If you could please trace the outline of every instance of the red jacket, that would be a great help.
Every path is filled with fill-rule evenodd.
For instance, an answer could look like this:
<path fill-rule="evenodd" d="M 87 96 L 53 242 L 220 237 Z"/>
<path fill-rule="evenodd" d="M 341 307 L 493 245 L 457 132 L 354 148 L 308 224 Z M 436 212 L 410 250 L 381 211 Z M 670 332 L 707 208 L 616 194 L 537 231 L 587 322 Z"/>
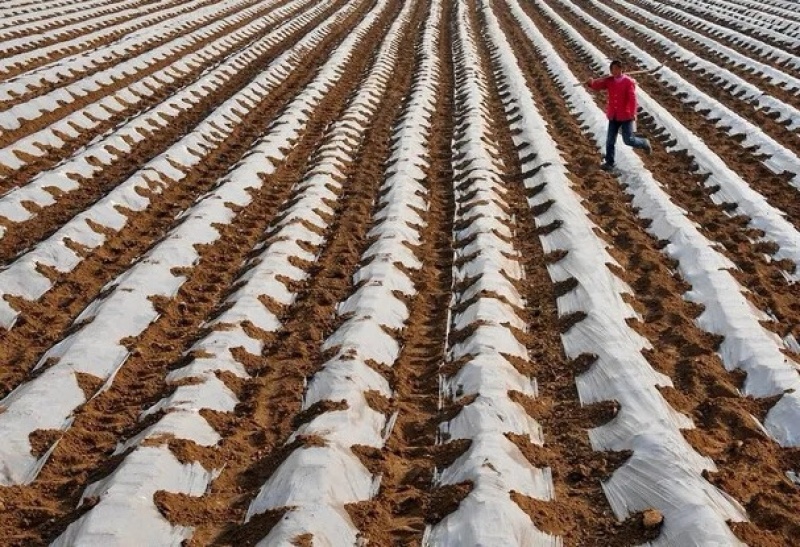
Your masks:
<path fill-rule="evenodd" d="M 624 74 L 618 78 L 611 76 L 592 80 L 590 85 L 592 89 L 599 90 L 606 89 L 608 93 L 608 99 L 606 113 L 609 120 L 626 121 L 635 119 L 637 110 L 637 103 L 635 89 L 636 85 L 635 80 Z"/>

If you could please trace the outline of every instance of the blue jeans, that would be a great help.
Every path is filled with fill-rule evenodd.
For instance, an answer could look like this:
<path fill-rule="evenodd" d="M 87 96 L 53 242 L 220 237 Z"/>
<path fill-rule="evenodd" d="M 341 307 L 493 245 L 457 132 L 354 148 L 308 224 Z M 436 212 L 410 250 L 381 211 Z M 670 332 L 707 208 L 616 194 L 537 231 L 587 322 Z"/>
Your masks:
<path fill-rule="evenodd" d="M 642 149 L 645 148 L 645 139 L 633 136 L 633 120 L 621 121 L 613 120 L 609 120 L 606 144 L 606 151 L 605 160 L 607 164 L 613 165 L 615 161 L 615 146 L 618 133 L 621 132 L 624 143 L 629 146 Z"/>

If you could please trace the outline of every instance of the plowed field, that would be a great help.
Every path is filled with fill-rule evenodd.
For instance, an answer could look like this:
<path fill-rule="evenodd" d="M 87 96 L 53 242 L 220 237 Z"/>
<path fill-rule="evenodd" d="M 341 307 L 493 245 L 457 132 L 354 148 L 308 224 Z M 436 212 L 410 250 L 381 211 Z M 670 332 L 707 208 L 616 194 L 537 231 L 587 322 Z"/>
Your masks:
<path fill-rule="evenodd" d="M 3 545 L 626 546 L 795 545 L 800 535 L 800 10 L 790 0 L 675 0 L 164 0 L 0 0 L 0 528 Z M 650 155 L 617 143 L 616 171 L 600 170 L 606 135 L 605 97 L 581 84 L 604 74 L 615 57 L 637 74 L 638 134 L 653 143 Z"/>

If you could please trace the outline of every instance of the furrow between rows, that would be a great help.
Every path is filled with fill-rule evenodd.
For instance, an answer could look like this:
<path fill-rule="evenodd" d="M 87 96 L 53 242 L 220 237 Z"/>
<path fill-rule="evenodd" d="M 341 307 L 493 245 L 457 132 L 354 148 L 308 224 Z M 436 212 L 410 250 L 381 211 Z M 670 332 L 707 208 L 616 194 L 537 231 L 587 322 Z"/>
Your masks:
<path fill-rule="evenodd" d="M 51 268 L 61 274 L 72 272 L 89 253 L 105 244 L 111 232 L 119 232 L 126 228 L 130 215 L 148 210 L 156 196 L 163 194 L 170 186 L 179 185 L 233 135 L 253 110 L 280 87 L 298 67 L 303 56 L 316 45 L 312 39 L 304 38 L 272 60 L 269 65 L 247 84 L 215 109 L 191 131 L 147 163 L 137 167 L 133 174 L 88 208 L 61 225 L 51 236 L 17 258 L 0 273 L 0 295 L 11 295 L 35 302 L 56 284 L 43 268 Z M 306 11 L 307 1 L 297 0 L 273 11 L 277 19 L 289 16 L 288 20 L 192 87 L 188 88 L 185 96 L 175 99 L 187 99 L 199 90 L 208 95 L 229 82 L 237 72 L 259 63 L 283 42 L 288 40 L 325 13 L 324 5 Z M 91 171 L 84 173 L 89 178 L 95 169 L 87 160 L 99 152 L 91 146 L 86 155 L 61 165 L 57 171 L 43 175 L 37 181 L 44 189 L 65 177 L 64 173 L 84 166 Z M 98 147 L 121 146 L 136 133 L 142 142 L 149 133 L 138 133 L 140 120 L 146 127 L 151 119 L 146 115 L 121 131 L 101 141 Z M 20 314 L 5 299 L 0 304 L 3 328 L 10 331 Z M 159 117 L 163 112 L 156 110 L 153 115 Z M 195 98 L 198 107 L 203 105 Z"/>
<path fill-rule="evenodd" d="M 796 71 L 800 66 L 800 55 L 774 47 L 748 35 L 729 28 L 706 21 L 701 18 L 691 15 L 669 4 L 658 3 L 651 0 L 635 0 L 637 4 L 657 13 L 666 14 L 678 21 L 691 27 L 696 28 L 707 36 L 724 40 L 737 47 L 754 54 L 760 55 L 782 67 Z"/>
<path fill-rule="evenodd" d="M 102 17 L 111 17 L 120 12 L 126 12 L 131 9 L 141 10 L 144 3 L 140 0 L 130 0 L 126 2 L 109 2 L 83 6 L 80 10 L 61 8 L 58 14 L 49 17 L 39 12 L 40 17 L 33 18 L 19 17 L 7 17 L 0 25 L 0 48 L 4 41 L 22 37 L 33 37 L 37 34 L 51 33 L 62 27 L 76 23 L 84 22 L 90 19 Z M 69 15 L 78 11 L 76 15 Z M 6 31 L 6 27 L 13 27 Z"/>
<path fill-rule="evenodd" d="M 116 13 L 94 19 L 88 18 L 73 24 L 64 27 L 5 41 L 0 44 L 4 50 L 15 54 L 28 52 L 40 47 L 45 47 L 54 43 L 66 41 L 110 26 L 123 25 L 137 19 L 143 15 L 148 15 L 163 9 L 163 3 L 159 2 L 154 4 L 129 8 Z M 161 0 L 166 4 L 172 4 L 175 0 Z"/>
<path fill-rule="evenodd" d="M 609 249 L 622 266 L 612 268 L 632 285 L 639 302 L 629 300 L 644 321 L 633 326 L 652 341 L 653 347 L 644 353 L 658 372 L 671 376 L 675 387 L 658 387 L 661 393 L 672 406 L 695 418 L 699 429 L 683 430 L 683 434 L 700 453 L 714 458 L 719 470 L 704 473 L 705 477 L 747 505 L 755 522 L 734 524 L 737 535 L 746 530 L 740 537 L 759 538 L 755 543 L 792 536 L 793 520 L 786 518 L 795 502 L 786 488 L 786 471 L 796 467 L 796 456 L 791 449 L 782 449 L 768 437 L 753 416 L 763 418 L 774 400 L 743 399 L 739 391 L 740 377 L 725 371 L 719 350 L 722 339 L 702 332 L 696 323 L 704 308 L 680 298 L 680 294 L 692 295 L 690 286 L 675 277 L 679 261 L 664 260 L 663 249 L 669 242 L 641 236 L 653 223 L 627 203 L 636 196 L 607 183 L 608 176 L 595 168 L 592 147 L 583 143 L 584 138 L 569 110 L 582 112 L 592 101 L 586 96 L 576 98 L 575 77 L 565 78 L 566 65 L 558 64 L 554 46 L 558 45 L 562 56 L 572 49 L 557 39 L 557 27 L 531 9 L 530 14 L 540 29 L 548 29 L 548 35 L 538 42 L 537 49 L 552 72 L 541 78 L 555 81 L 561 90 L 545 99 L 545 112 L 562 149 L 569 152 L 569 170 L 579 175 L 577 188 L 588 197 L 586 204 L 615 245 Z M 603 136 L 605 122 L 599 113 L 591 132 Z M 586 60 L 575 59 L 574 66 L 585 71 Z M 584 362 L 575 361 L 579 372 L 585 370 L 591 360 Z M 684 256 L 685 261 L 702 264 L 704 259 Z M 776 518 L 783 523 L 777 530 L 770 525 Z M 762 487 L 756 483 L 771 491 L 769 496 L 761 496 Z M 550 111 L 561 112 L 554 120 Z"/>
<path fill-rule="evenodd" d="M 661 34 L 605 5 L 593 0 L 589 2 L 579 2 L 582 8 L 596 14 L 618 30 L 625 37 L 640 43 L 642 37 L 649 43 L 656 44 L 667 57 L 658 59 L 667 63 L 670 68 L 683 75 L 707 93 L 716 95 L 721 86 L 731 98 L 719 97 L 727 106 L 740 112 L 761 127 L 777 140 L 797 151 L 797 131 L 800 127 L 800 110 L 792 104 L 797 102 L 793 96 L 800 93 L 800 79 L 788 77 L 780 81 L 775 70 L 763 65 L 750 64 L 745 67 L 753 73 L 760 71 L 773 82 L 783 86 L 779 96 L 774 96 L 724 67 L 726 60 L 712 62 L 707 54 L 700 56 L 676 43 L 674 39 Z"/>
<path fill-rule="evenodd" d="M 781 336 L 792 334 L 797 322 L 796 311 L 792 310 L 792 285 L 797 279 L 797 262 L 800 239 L 797 229 L 798 223 L 784 220 L 785 212 L 771 205 L 732 170 L 701 140 L 645 92 L 641 92 L 641 98 L 649 125 L 664 138 L 670 138 L 668 149 L 670 160 L 676 151 L 685 151 L 692 164 L 679 169 L 696 172 L 705 185 L 711 200 L 725 210 L 717 212 L 697 206 L 696 197 L 682 188 L 682 184 L 673 185 L 671 199 L 676 199 L 679 206 L 693 211 L 698 223 L 713 226 L 726 226 L 729 230 L 719 238 L 729 251 L 729 256 L 721 255 L 727 260 L 736 260 L 745 271 L 736 277 L 746 279 L 745 285 L 755 289 L 769 299 L 764 311 L 779 317 L 771 317 L 760 311 L 753 312 L 762 321 L 775 320 L 774 330 Z M 596 67 L 605 66 L 608 61 L 602 52 L 572 29 L 567 29 L 568 36 Z M 737 220 L 747 226 L 743 234 L 728 220 L 733 212 L 738 212 Z M 784 198 L 779 204 L 786 204 L 790 221 L 796 221 L 792 201 Z M 772 255 L 766 264 L 761 255 L 765 251 Z M 779 194 L 781 190 L 773 188 L 767 193 L 771 196 Z M 780 362 L 776 353 L 770 361 Z M 778 354 L 782 348 L 782 343 L 778 341 Z M 566 25 L 561 19 L 560 26 Z"/>
<path fill-rule="evenodd" d="M 50 2 L 47 6 L 25 12 L 21 10 L 15 13 L 12 7 L 6 7 L 0 8 L 0 13 L 3 17 L 0 28 L 15 27 L 24 24 L 36 22 L 41 25 L 46 25 L 49 19 L 62 18 L 60 22 L 70 20 L 66 16 L 92 9 L 123 9 L 128 6 L 124 3 L 120 4 L 111 0 L 96 0 L 98 1 L 74 2 Z M 132 5 L 146 5 L 149 1 L 136 0 Z"/>
<path fill-rule="evenodd" d="M 352 35 L 322 70 L 316 80 L 301 92 L 279 123 L 274 122 L 271 129 L 219 183 L 216 188 L 185 213 L 181 223 L 135 265 L 106 287 L 107 296 L 94 300 L 74 322 L 79 330 L 61 341 L 43 356 L 37 368 L 55 358 L 57 362 L 35 379 L 18 387 L 2 401 L 5 411 L 0 416 L 0 425 L 8 442 L 3 447 L 3 484 L 27 483 L 35 478 L 48 456 L 36 457 L 32 452 L 29 435 L 36 430 L 63 430 L 69 428 L 73 411 L 97 393 L 83 391 L 78 374 L 88 375 L 100 380 L 102 386 L 113 381 L 114 376 L 131 354 L 123 341 L 141 334 L 160 314 L 151 301 L 156 296 L 172 298 L 187 279 L 184 275 L 175 273 L 192 266 L 198 258 L 198 246 L 211 244 L 221 236 L 216 226 L 228 224 L 235 218 L 237 209 L 245 207 L 253 200 L 250 192 L 263 186 L 263 176 L 273 173 L 285 156 L 288 144 L 296 141 L 311 113 L 342 71 L 361 35 Z M 319 41 L 357 8 L 350 3 L 312 32 L 310 40 Z M 46 412 L 39 412 L 32 416 L 29 409 L 42 408 L 42 400 L 49 401 Z M 373 23 L 377 15 L 373 13 L 368 22 Z"/>
<path fill-rule="evenodd" d="M 776 175 L 786 173 L 792 176 L 789 184 L 800 191 L 800 158 L 792 151 L 768 135 L 760 128 L 730 109 L 713 97 L 698 89 L 668 67 L 663 67 L 654 75 L 662 85 L 675 90 L 672 94 L 708 120 L 710 126 L 718 128 L 728 137 L 736 135 L 744 137 L 737 148 L 738 154 L 727 154 L 720 152 L 731 165 L 741 161 L 741 155 L 747 154 L 759 161 Z M 599 23 L 595 19 L 583 12 L 569 0 L 556 0 L 555 4 L 560 6 L 561 11 L 568 13 L 569 20 L 575 22 L 576 27 L 586 26 L 604 40 L 612 42 L 615 48 L 623 46 L 628 54 L 646 66 L 657 66 L 659 62 L 632 42 L 627 40 L 611 29 Z M 665 94 L 661 87 L 650 90 L 655 96 L 660 97 Z M 594 43 L 602 43 L 596 39 Z"/>
<path fill-rule="evenodd" d="M 135 31 L 124 38 L 96 47 L 89 53 L 75 54 L 26 72 L 4 82 L 0 94 L 0 108 L 4 110 L 78 81 L 94 73 L 111 68 L 171 41 L 177 36 L 188 33 L 207 24 L 214 19 L 221 19 L 231 14 L 256 4 L 253 0 L 236 0 L 223 2 L 210 6 L 195 4 L 190 12 L 178 14 L 163 21 L 158 25 Z"/>
<path fill-rule="evenodd" d="M 714 249 L 712 245 L 686 217 L 684 211 L 672 203 L 669 197 L 647 171 L 643 171 L 643 163 L 627 148 L 621 178 L 627 186 L 626 192 L 634 198 L 632 204 L 641 209 L 640 215 L 652 221 L 648 231 L 656 237 L 671 242 L 663 251 L 678 262 L 680 273 L 693 288 L 685 297 L 704 306 L 705 310 L 698 320 L 698 324 L 708 332 L 724 337 L 720 350 L 724 364 L 731 370 L 739 368 L 749 373 L 744 388 L 745 394 L 757 397 L 771 397 L 785 394 L 767 416 L 765 427 L 781 445 L 794 446 L 800 444 L 800 377 L 797 364 L 782 353 L 782 341 L 759 323 L 769 319 L 765 313 L 749 304 L 743 293 L 745 289 L 739 285 L 729 271 L 734 267 L 731 261 Z M 591 128 L 597 142 L 601 144 L 605 123 L 600 109 L 588 109 L 585 102 L 581 105 L 585 121 Z M 576 103 L 585 98 L 586 91 L 581 89 L 572 91 L 570 99 Z M 594 47 L 574 33 L 577 41 L 590 51 Z M 554 13 L 553 20 L 562 26 L 567 24 Z M 570 71 L 563 76 L 565 80 L 576 81 Z M 599 51 L 593 54 L 598 61 L 602 55 Z"/>
<path fill-rule="evenodd" d="M 118 454 L 134 448 L 109 478 L 88 488 L 84 497 L 100 493 L 100 503 L 62 536 L 65 544 L 87 537 L 78 531 L 98 533 L 93 523 L 109 523 L 113 529 L 122 529 L 114 523 L 134 518 L 141 521 L 143 516 L 139 504 L 123 504 L 130 498 L 130 487 L 138 489 L 144 484 L 154 493 L 159 490 L 194 495 L 203 493 L 219 470 L 205 470 L 194 464 L 183 464 L 184 483 L 176 485 L 175 458 L 167 444 L 156 445 L 159 438 L 189 441 L 205 446 L 214 446 L 221 438 L 203 417 L 203 411 L 233 412 L 238 401 L 235 395 L 218 376 L 227 372 L 241 378 L 248 378 L 247 372 L 235 359 L 231 350 L 240 347 L 252 354 L 259 355 L 263 348 L 259 340 L 250 337 L 244 325 L 249 324 L 262 331 L 270 332 L 280 329 L 279 319 L 263 305 L 262 298 L 289 306 L 294 298 L 281 283 L 284 278 L 300 283 L 305 275 L 292 263 L 313 261 L 314 255 L 309 247 L 318 247 L 324 242 L 318 234 L 328 227 L 307 220 L 307 212 L 327 208 L 325 202 L 337 196 L 325 184 L 334 184 L 348 160 L 352 160 L 353 146 L 360 142 L 356 125 L 369 118 L 381 93 L 380 84 L 385 85 L 390 75 L 391 61 L 378 54 L 382 62 L 376 69 L 378 89 L 369 79 L 354 100 L 353 107 L 345 113 L 332 131 L 327 147 L 324 143 L 318 163 L 290 208 L 280 215 L 280 222 L 271 233 L 265 249 L 252 262 L 253 266 L 240 280 L 241 287 L 227 299 L 228 308 L 208 325 L 218 330 L 194 344 L 191 351 L 202 356 L 171 373 L 167 380 L 179 386 L 174 392 L 145 411 L 141 418 L 165 412 L 163 418 L 117 449 Z M 157 515 L 152 494 L 144 499 L 149 508 L 148 514 Z M 149 538 L 149 542 L 164 543 L 166 535 Z M 410 6 L 398 21 L 398 26 L 406 22 Z M 310 222 L 314 229 L 309 229 L 304 222 Z M 369 18 L 363 22 L 368 29 Z"/>
<path fill-rule="evenodd" d="M 574 358 L 583 353 L 598 355 L 597 359 L 588 371 L 578 378 L 578 389 L 584 403 L 615 399 L 621 407 L 613 421 L 589 432 L 595 449 L 632 450 L 633 454 L 603 486 L 618 517 L 623 517 L 631 511 L 656 507 L 666 516 L 661 534 L 652 544 L 719 542 L 726 545 L 738 543 L 725 522 L 747 520 L 741 507 L 716 489 L 703 478 L 705 470 L 715 470 L 713 462 L 694 451 L 679 431 L 693 426 L 691 420 L 675 411 L 655 387 L 672 385 L 669 378 L 655 372 L 640 353 L 649 344 L 625 324 L 625 337 L 598 336 L 593 332 L 604 323 L 592 329 L 591 315 L 584 311 L 586 316 L 565 333 L 564 341 L 568 356 Z M 578 81 L 539 31 L 515 2 L 509 6 L 528 37 L 543 54 L 568 102 L 599 140 L 606 122 L 601 111 L 593 107 L 586 91 L 572 85 Z M 634 197 L 634 204 L 642 208 L 642 215 L 648 218 L 655 207 L 637 202 L 636 197 L 653 195 L 656 201 L 658 192 L 645 179 L 649 176 L 640 169 L 627 171 L 628 192 L 635 193 L 641 185 L 644 191 Z M 673 223 L 680 230 L 682 215 L 673 213 L 666 217 L 654 218 L 650 231 L 661 223 Z M 594 293 L 581 291 L 580 286 L 567 295 L 574 306 Z M 609 361 L 603 357 L 606 351 L 619 351 L 627 348 L 626 354 Z M 634 311 L 617 296 L 616 308 L 626 315 Z M 633 153 L 625 150 L 625 163 L 638 163 Z M 623 376 L 619 367 L 621 363 L 629 363 L 630 371 Z M 676 247 L 680 246 L 675 236 L 669 239 Z M 668 202 L 660 201 L 660 207 L 668 207 Z M 604 347 L 591 347 L 599 341 Z"/>
<path fill-rule="evenodd" d="M 438 458 L 434 448 L 439 415 L 437 377 L 444 350 L 452 255 L 450 244 L 452 205 L 448 190 L 452 173 L 450 157 L 452 81 L 448 22 L 452 4 L 433 1 L 423 34 L 416 45 L 417 70 L 403 113 L 394 128 L 391 157 L 387 164 L 379 215 L 385 216 L 406 209 L 414 221 L 408 226 L 416 229 L 418 240 L 413 252 L 420 260 L 419 267 L 409 273 L 417 293 L 406 301 L 409 316 L 404 329 L 396 333 L 401 350 L 391 367 L 380 368 L 391 386 L 391 398 L 382 410 L 393 414 L 394 424 L 381 450 L 359 450 L 362 461 L 373 474 L 380 476 L 380 489 L 371 500 L 349 506 L 348 511 L 367 542 L 379 544 L 420 544 L 426 523 L 434 521 L 449 503 L 431 493 L 430 485 Z"/>
<path fill-rule="evenodd" d="M 187 0 L 176 5 L 152 11 L 148 11 L 129 21 L 115 25 L 70 39 L 59 41 L 49 45 L 38 47 L 32 50 L 0 58 L 0 82 L 47 64 L 56 62 L 71 55 L 77 55 L 84 53 L 96 47 L 101 47 L 117 40 L 125 40 L 127 36 L 137 31 L 141 31 L 181 14 L 190 12 L 198 7 L 211 4 L 216 0 L 197 1 Z"/>
<path fill-rule="evenodd" d="M 654 14 L 643 8 L 625 0 L 615 0 L 615 9 L 620 13 L 624 12 L 629 18 L 665 36 L 675 44 L 703 59 L 716 63 L 719 67 L 724 67 L 744 80 L 758 86 L 786 103 L 798 108 L 800 103 L 797 90 L 800 79 L 771 63 L 755 59 L 733 48 L 723 45 L 670 20 Z"/>
<path fill-rule="evenodd" d="M 340 325 L 322 342 L 321 353 L 332 355 L 308 381 L 301 410 L 320 408 L 313 418 L 296 429 L 286 442 L 289 446 L 298 439 L 307 439 L 302 446 L 292 450 L 265 482 L 248 508 L 246 519 L 285 507 L 291 508 L 259 545 L 288 545 L 294 538 L 306 536 L 321 544 L 355 544 L 360 532 L 345 511 L 348 504 L 366 501 L 374 495 L 380 482 L 360 461 L 354 447 L 381 448 L 394 422 L 371 402 L 371 398 L 390 398 L 391 390 L 387 381 L 374 367 L 392 367 L 401 349 L 393 333 L 402 330 L 408 318 L 407 300 L 417 293 L 409 274 L 422 266 L 410 249 L 419 245 L 419 228 L 422 220 L 415 211 L 425 208 L 424 200 L 417 194 L 421 188 L 417 181 L 422 177 L 418 166 L 397 162 L 397 177 L 387 177 L 381 189 L 380 211 L 373 217 L 373 226 L 366 235 L 372 243 L 361 256 L 362 265 L 353 276 L 354 292 L 336 305 L 336 315 Z M 379 76 L 377 91 L 382 94 L 394 64 L 403 27 L 415 7 L 407 2 L 384 41 L 386 52 L 379 52 L 375 75 Z"/>
<path fill-rule="evenodd" d="M 455 216 L 453 238 L 454 256 L 450 327 L 447 338 L 448 350 L 441 378 L 442 404 L 459 404 L 458 415 L 440 425 L 440 443 L 466 443 L 466 450 L 448 466 L 436 472 L 435 485 L 445 487 L 467 486 L 467 493 L 456 509 L 430 528 L 423 545 L 500 544 L 561 545 L 561 539 L 542 532 L 511 496 L 511 491 L 546 502 L 554 496 L 550 469 L 534 466 L 509 437 L 511 433 L 539 446 L 543 443 L 541 427 L 511 395 L 512 391 L 531 398 L 537 395 L 536 381 L 520 372 L 513 361 L 529 361 L 527 350 L 514 332 L 527 330 L 520 312 L 526 305 L 516 286 L 525 282 L 518 251 L 513 242 L 513 219 L 509 216 L 498 145 L 494 137 L 487 102 L 489 86 L 475 41 L 476 29 L 466 4 L 458 3 L 455 9 L 453 51 L 456 93 L 453 143 Z"/>
<path fill-rule="evenodd" d="M 95 134 L 115 127 L 151 104 L 157 103 L 165 94 L 188 85 L 206 70 L 217 65 L 239 49 L 257 38 L 264 29 L 263 16 L 276 5 L 276 0 L 269 0 L 210 23 L 205 26 L 141 55 L 24 103 L 14 106 L 0 114 L 0 143 L 3 147 L 0 163 L 8 173 L 18 170 L 34 159 L 57 151 L 76 140 L 89 141 Z"/>

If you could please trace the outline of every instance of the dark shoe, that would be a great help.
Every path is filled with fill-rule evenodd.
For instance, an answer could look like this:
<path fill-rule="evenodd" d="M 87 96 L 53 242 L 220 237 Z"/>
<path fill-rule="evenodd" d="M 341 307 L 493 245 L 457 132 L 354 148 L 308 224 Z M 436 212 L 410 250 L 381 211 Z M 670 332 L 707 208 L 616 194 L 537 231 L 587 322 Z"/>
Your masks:
<path fill-rule="evenodd" d="M 643 149 L 646 154 L 649 155 L 652 153 L 652 147 L 648 139 L 644 139 L 644 142 Z"/>
<path fill-rule="evenodd" d="M 611 164 L 606 162 L 606 163 L 601 164 L 600 168 L 605 171 L 606 171 L 610 172 L 615 170 L 614 164 Z"/>

